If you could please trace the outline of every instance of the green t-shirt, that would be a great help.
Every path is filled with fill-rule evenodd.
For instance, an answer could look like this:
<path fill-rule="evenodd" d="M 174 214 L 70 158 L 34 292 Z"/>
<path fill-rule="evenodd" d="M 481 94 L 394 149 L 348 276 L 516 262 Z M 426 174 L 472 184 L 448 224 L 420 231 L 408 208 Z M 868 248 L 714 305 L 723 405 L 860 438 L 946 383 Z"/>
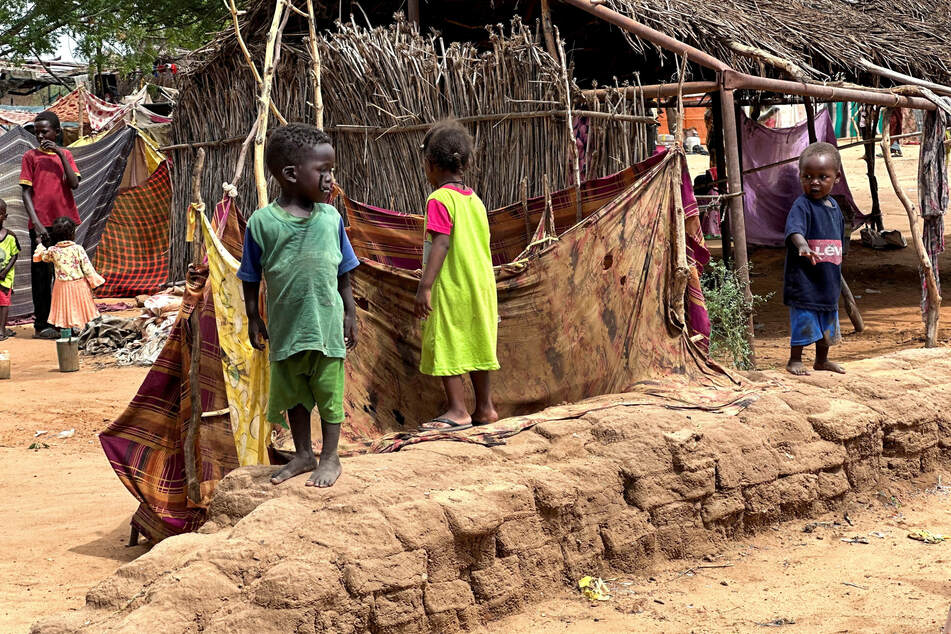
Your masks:
<path fill-rule="evenodd" d="M 333 206 L 318 203 L 308 218 L 298 218 L 289 214 L 275 202 L 253 213 L 248 222 L 242 266 L 237 276 L 246 281 L 259 281 L 262 275 L 266 285 L 270 357 L 272 362 L 281 361 L 301 351 L 316 350 L 328 357 L 344 358 L 346 353 L 343 331 L 344 305 L 338 289 L 338 276 L 357 266 L 342 226 L 342 218 Z M 346 250 L 353 261 L 344 262 Z"/>
<path fill-rule="evenodd" d="M 4 269 L 12 258 L 20 252 L 20 247 L 16 237 L 12 232 L 9 232 L 4 239 L 0 240 L 0 272 Z M 13 266 L 5 277 L 0 278 L 0 285 L 6 289 L 12 289 L 15 275 L 14 267 Z"/>

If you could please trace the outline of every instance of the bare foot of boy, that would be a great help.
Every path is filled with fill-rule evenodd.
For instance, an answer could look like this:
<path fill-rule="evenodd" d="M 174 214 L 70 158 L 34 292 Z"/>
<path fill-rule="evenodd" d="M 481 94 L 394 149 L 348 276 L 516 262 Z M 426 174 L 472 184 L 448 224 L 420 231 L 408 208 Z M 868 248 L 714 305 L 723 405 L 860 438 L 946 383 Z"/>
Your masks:
<path fill-rule="evenodd" d="M 821 362 L 817 361 L 814 365 L 814 369 L 817 371 L 827 371 L 836 373 L 845 374 L 846 372 L 844 368 L 838 364 L 828 360 Z"/>
<path fill-rule="evenodd" d="M 801 361 L 794 361 L 790 360 L 787 364 L 786 368 L 788 372 L 794 375 L 801 376 L 805 376 L 810 374 L 803 365 Z"/>
<path fill-rule="evenodd" d="M 334 484 L 341 474 L 342 470 L 342 466 L 337 455 L 321 457 L 319 464 L 305 485 L 311 487 L 325 488 L 330 487 Z"/>
<path fill-rule="evenodd" d="M 276 473 L 271 479 L 271 483 L 275 485 L 280 484 L 291 478 L 315 469 L 318 465 L 315 457 L 311 455 L 308 457 L 295 457 Z"/>

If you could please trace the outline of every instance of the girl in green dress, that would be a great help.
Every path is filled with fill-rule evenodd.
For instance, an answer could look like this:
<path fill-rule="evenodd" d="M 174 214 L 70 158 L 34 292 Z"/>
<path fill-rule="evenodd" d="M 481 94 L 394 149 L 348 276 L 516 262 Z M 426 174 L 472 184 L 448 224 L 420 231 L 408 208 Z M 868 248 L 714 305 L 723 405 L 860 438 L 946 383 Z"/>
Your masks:
<path fill-rule="evenodd" d="M 420 370 L 424 374 L 441 377 L 448 401 L 448 410 L 421 426 L 425 430 L 459 430 L 496 421 L 498 416 L 491 397 L 490 372 L 499 369 L 496 353 L 498 318 L 495 276 L 493 271 L 488 220 L 484 204 L 465 183 L 463 174 L 472 156 L 472 139 L 465 129 L 455 121 L 447 120 L 436 124 L 425 137 L 423 142 L 424 166 L 428 181 L 435 188 L 427 201 L 424 235 L 423 271 L 415 299 L 415 313 L 423 322 Z M 476 398 L 476 409 L 470 414 L 466 406 L 464 377 L 470 375 Z"/>

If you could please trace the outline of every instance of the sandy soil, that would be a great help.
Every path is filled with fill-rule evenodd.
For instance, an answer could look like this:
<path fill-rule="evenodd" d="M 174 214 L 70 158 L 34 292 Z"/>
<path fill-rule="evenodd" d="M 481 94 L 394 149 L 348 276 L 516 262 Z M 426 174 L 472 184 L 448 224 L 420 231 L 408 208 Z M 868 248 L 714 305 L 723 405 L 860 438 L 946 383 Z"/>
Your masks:
<path fill-rule="evenodd" d="M 506 622 L 507 628 L 515 632 L 666 631 L 740 631 L 759 628 L 754 623 L 789 617 L 808 631 L 937 631 L 945 616 L 951 595 L 949 543 L 928 547 L 905 538 L 906 527 L 913 526 L 951 534 L 951 503 L 946 495 L 902 495 L 905 526 L 895 516 L 896 510 L 872 500 L 855 514 L 856 527 L 822 529 L 815 535 L 801 535 L 802 522 L 787 524 L 772 532 L 728 546 L 715 563 L 732 563 L 729 569 L 698 569 L 696 575 L 678 575 L 694 564 L 680 561 L 652 573 L 657 581 L 620 579 L 610 583 L 617 593 L 615 600 L 594 606 L 570 593 Z M 0 507 L 0 632 L 25 632 L 35 617 L 81 606 L 87 588 L 144 551 L 145 547 L 127 548 L 128 520 L 137 505 L 112 472 L 94 436 L 125 407 L 146 374 L 145 368 L 123 368 L 84 358 L 80 373 L 59 374 L 54 344 L 28 339 L 32 329 L 20 326 L 17 337 L 0 343 L 0 349 L 11 352 L 13 380 L 0 382 Z M 845 342 L 836 356 L 847 361 L 921 344 L 923 329 L 918 308 L 919 286 L 913 250 L 874 253 L 853 243 L 846 276 L 859 300 L 869 330 L 857 336 L 845 325 Z M 788 332 L 786 312 L 777 294 L 756 315 L 759 363 L 774 368 L 784 363 Z M 760 249 L 753 254 L 755 292 L 762 294 L 780 290 L 782 252 Z M 849 150 L 843 158 L 859 205 L 868 208 L 859 151 Z M 887 227 L 907 231 L 907 221 L 880 170 Z M 898 160 L 904 184 L 913 189 L 917 165 L 915 148 L 906 148 L 906 158 Z M 850 545 L 838 541 L 838 534 L 866 534 L 874 529 L 889 533 L 885 539 L 871 538 L 870 545 Z M 66 429 L 75 429 L 75 436 L 62 440 L 50 437 Z M 26 449 L 35 440 L 49 445 L 37 450 Z M 945 326 L 940 335 L 945 344 L 951 335 Z M 951 324 L 950 307 L 943 314 L 944 324 Z M 868 590 L 840 585 L 845 581 L 863 586 Z M 49 433 L 33 439 L 39 429 Z"/>
<path fill-rule="evenodd" d="M 912 491 L 906 482 L 856 502 L 848 512 L 780 524 L 752 538 L 728 543 L 718 555 L 707 560 L 670 562 L 642 576 L 609 578 L 606 582 L 613 595 L 609 601 L 593 602 L 576 593 L 564 593 L 524 613 L 493 623 L 489 632 L 524 634 L 611 632 L 659 633 L 664 632 L 753 632 L 777 629 L 804 632 L 938 633 L 946 621 L 951 601 L 951 543 L 928 545 L 907 538 L 909 530 L 925 528 L 937 533 L 951 529 L 951 487 L 935 490 L 937 475 L 931 474 L 917 484 L 928 491 Z M 867 538 L 868 544 L 842 542 L 857 536 Z M 827 522 L 809 533 L 803 530 L 813 522 Z"/>
<path fill-rule="evenodd" d="M 147 369 L 108 367 L 96 370 L 97 363 L 82 358 L 80 373 L 58 373 L 54 343 L 29 339 L 32 329 L 18 328 L 18 336 L 0 343 L 0 349 L 11 352 L 13 380 L 0 382 L 0 510 L 0 526 L 4 527 L 0 548 L 0 632 L 23 632 L 37 616 L 82 604 L 88 587 L 146 550 L 144 546 L 127 549 L 128 521 L 138 504 L 112 472 L 95 435 L 125 407 L 144 377 Z M 75 434 L 67 439 L 54 438 L 57 433 L 74 428 Z M 29 451 L 28 447 L 34 441 L 49 446 Z M 49 432 L 33 439 L 39 429 Z"/>

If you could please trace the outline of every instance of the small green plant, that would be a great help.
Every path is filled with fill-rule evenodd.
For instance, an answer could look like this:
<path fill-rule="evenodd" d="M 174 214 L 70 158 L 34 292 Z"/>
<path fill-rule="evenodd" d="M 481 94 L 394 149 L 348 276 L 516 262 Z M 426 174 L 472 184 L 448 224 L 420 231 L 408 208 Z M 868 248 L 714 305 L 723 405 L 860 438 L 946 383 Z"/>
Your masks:
<path fill-rule="evenodd" d="M 712 260 L 704 269 L 701 281 L 711 326 L 710 345 L 710 355 L 719 361 L 730 362 L 738 369 L 752 369 L 752 351 L 747 338 L 747 323 L 755 308 L 768 300 L 771 294 L 766 296 L 753 295 L 751 303 L 745 300 L 742 288 L 735 272 L 726 266 L 722 260 Z"/>

